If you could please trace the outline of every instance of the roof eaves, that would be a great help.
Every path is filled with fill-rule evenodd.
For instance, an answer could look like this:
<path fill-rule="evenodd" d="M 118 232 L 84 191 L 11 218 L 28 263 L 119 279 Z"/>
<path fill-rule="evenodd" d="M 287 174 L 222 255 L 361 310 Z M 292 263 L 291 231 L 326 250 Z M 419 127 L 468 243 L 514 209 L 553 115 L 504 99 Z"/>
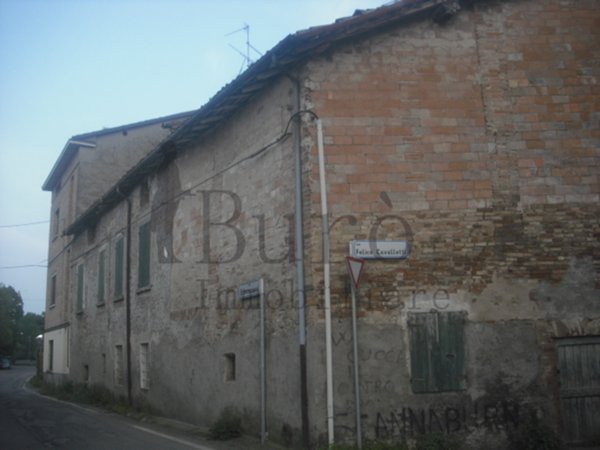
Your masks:
<path fill-rule="evenodd" d="M 192 116 L 197 110 L 194 110 L 160 117 L 114 127 L 104 128 L 103 129 L 74 136 L 72 139 L 87 139 L 120 132 L 152 125 L 159 123 L 167 122 L 181 119 Z"/>
<path fill-rule="evenodd" d="M 66 168 L 75 154 L 79 146 L 91 148 L 95 147 L 95 143 L 88 141 L 101 136 L 118 133 L 126 130 L 130 130 L 160 123 L 165 123 L 185 119 L 189 119 L 196 111 L 194 110 L 160 117 L 147 120 L 90 132 L 73 136 L 66 144 L 51 170 L 46 180 L 41 188 L 46 191 L 52 191 L 56 185 L 62 173 Z"/>
<path fill-rule="evenodd" d="M 73 138 L 67 141 L 59 157 L 56 161 L 42 186 L 42 190 L 47 191 L 53 191 L 62 173 L 66 168 L 80 147 L 94 148 L 96 143 L 81 140 L 81 135 L 77 139 Z"/>

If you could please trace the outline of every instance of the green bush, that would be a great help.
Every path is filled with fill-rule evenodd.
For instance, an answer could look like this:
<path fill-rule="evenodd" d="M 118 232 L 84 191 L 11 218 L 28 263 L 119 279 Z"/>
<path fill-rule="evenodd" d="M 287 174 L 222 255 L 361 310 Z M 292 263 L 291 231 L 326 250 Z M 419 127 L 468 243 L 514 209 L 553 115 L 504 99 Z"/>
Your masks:
<path fill-rule="evenodd" d="M 90 403 L 95 405 L 106 406 L 116 403 L 115 395 L 107 388 L 103 385 L 99 384 L 93 384 L 88 389 L 87 396 Z"/>
<path fill-rule="evenodd" d="M 31 378 L 28 382 L 29 386 L 30 386 L 36 389 L 40 389 L 42 387 L 43 383 L 43 377 L 39 374 L 37 374 Z"/>
<path fill-rule="evenodd" d="M 232 408 L 228 407 L 223 410 L 217 420 L 212 425 L 209 430 L 209 435 L 212 439 L 221 440 L 226 440 L 235 438 L 241 436 L 242 432 L 243 432 L 240 415 Z"/>

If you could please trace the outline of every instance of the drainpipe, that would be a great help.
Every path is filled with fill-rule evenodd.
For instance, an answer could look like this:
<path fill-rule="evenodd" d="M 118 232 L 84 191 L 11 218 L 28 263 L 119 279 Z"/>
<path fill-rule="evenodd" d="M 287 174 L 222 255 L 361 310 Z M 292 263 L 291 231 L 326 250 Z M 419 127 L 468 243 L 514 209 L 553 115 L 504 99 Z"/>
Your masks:
<path fill-rule="evenodd" d="M 286 74 L 296 85 L 295 114 L 297 118 L 295 125 L 295 192 L 296 198 L 295 219 L 295 242 L 297 288 L 299 304 L 299 330 L 300 352 L 302 424 L 303 443 L 305 447 L 309 449 L 309 428 L 307 382 L 305 305 L 304 260 L 302 193 L 301 151 L 301 129 L 300 114 L 304 112 L 309 114 L 316 120 L 321 200 L 324 277 L 326 353 L 327 418 L 328 428 L 328 440 L 330 447 L 334 442 L 333 376 L 332 349 L 331 302 L 330 289 L 330 247 L 324 152 L 322 123 L 318 115 L 309 110 L 300 110 L 301 87 L 298 78 Z"/>
<path fill-rule="evenodd" d="M 302 441 L 304 448 L 308 449 L 310 445 L 308 403 L 307 374 L 306 339 L 305 304 L 304 246 L 303 215 L 302 172 L 301 137 L 301 120 L 300 116 L 301 96 L 301 87 L 299 79 L 293 79 L 296 85 L 295 108 L 296 119 L 294 127 L 295 179 L 295 257 L 298 306 L 299 347 L 300 365 L 301 400 Z"/>
<path fill-rule="evenodd" d="M 330 447 L 334 442 L 334 422 L 333 399 L 332 336 L 331 311 L 330 282 L 330 246 L 328 216 L 327 190 L 325 174 L 325 162 L 323 140 L 322 124 L 321 120 L 317 117 L 317 134 L 319 171 L 320 183 L 320 190 L 322 221 L 323 263 L 325 314 L 326 360 L 327 411 L 328 435 L 328 440 Z"/>
<path fill-rule="evenodd" d="M 264 280 L 261 276 L 259 283 L 260 307 L 260 363 L 261 367 L 260 372 L 261 398 L 261 444 L 264 445 L 267 439 L 266 398 L 266 359 L 265 352 L 266 354 L 265 335 L 265 303 L 264 284 Z"/>
<path fill-rule="evenodd" d="M 127 197 L 127 214 L 126 259 L 126 335 L 127 357 L 127 387 L 128 403 L 132 405 L 132 387 L 131 364 L 131 237 L 132 233 L 131 230 L 132 226 L 131 222 L 132 209 L 131 200 Z"/>
<path fill-rule="evenodd" d="M 125 267 L 125 297 L 126 319 L 126 355 L 127 377 L 127 399 L 129 404 L 132 405 L 132 387 L 131 364 L 131 260 L 131 253 L 132 205 L 130 197 L 123 196 L 127 206 L 126 215 L 126 244 Z"/>

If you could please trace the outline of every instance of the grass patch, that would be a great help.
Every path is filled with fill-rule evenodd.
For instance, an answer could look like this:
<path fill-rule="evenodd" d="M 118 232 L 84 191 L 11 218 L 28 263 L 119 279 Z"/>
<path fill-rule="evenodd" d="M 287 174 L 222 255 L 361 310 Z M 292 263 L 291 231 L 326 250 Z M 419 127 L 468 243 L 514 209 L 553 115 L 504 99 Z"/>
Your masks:
<path fill-rule="evenodd" d="M 97 406 L 113 412 L 140 420 L 154 413 L 146 401 L 141 400 L 134 406 L 129 405 L 125 397 L 116 395 L 103 385 L 99 384 L 94 384 L 90 385 L 69 381 L 59 384 L 44 382 L 40 377 L 36 375 L 29 382 L 29 386 L 35 389 L 42 394 L 69 402 Z"/>
<path fill-rule="evenodd" d="M 520 425 L 516 431 L 509 435 L 509 441 L 512 449 L 517 450 L 562 450 L 565 448 L 558 434 L 552 429 L 535 416 L 531 416 L 524 424 Z"/>
<path fill-rule="evenodd" d="M 209 437 L 216 440 L 227 440 L 239 437 L 243 432 L 241 421 L 241 417 L 232 407 L 226 407 L 221 413 L 218 419 L 213 423 L 209 429 Z"/>
<path fill-rule="evenodd" d="M 430 433 L 428 434 L 419 435 L 416 440 L 415 450 L 460 450 L 462 447 L 462 442 L 455 436 L 439 433 Z"/>
<path fill-rule="evenodd" d="M 461 440 L 457 437 L 440 433 L 430 433 L 417 436 L 410 446 L 407 442 L 391 442 L 369 441 L 364 443 L 363 450 L 450 450 L 461 450 L 463 447 Z M 355 450 L 358 448 L 354 445 L 346 444 L 337 444 L 331 447 L 321 447 L 321 450 Z"/>
<path fill-rule="evenodd" d="M 372 441 L 364 443 L 363 450 L 408 450 L 409 448 L 407 444 L 403 443 L 396 443 Z M 346 444 L 336 444 L 331 447 L 322 447 L 322 450 L 355 450 L 358 448 L 354 445 Z"/>

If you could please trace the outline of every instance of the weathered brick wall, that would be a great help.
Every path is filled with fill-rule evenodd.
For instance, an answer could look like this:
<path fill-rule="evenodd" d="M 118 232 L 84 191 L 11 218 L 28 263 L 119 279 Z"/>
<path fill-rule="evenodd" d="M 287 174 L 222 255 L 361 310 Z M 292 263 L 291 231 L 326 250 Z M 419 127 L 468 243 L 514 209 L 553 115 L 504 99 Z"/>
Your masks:
<path fill-rule="evenodd" d="M 111 187 L 132 167 L 169 135 L 171 131 L 167 128 L 162 127 L 162 123 L 148 125 L 99 136 L 93 139 L 97 147 L 90 149 L 81 149 L 78 157 L 80 168 L 80 178 L 86 181 L 78 186 L 76 210 L 76 214 L 81 214 L 103 195 Z"/>
<path fill-rule="evenodd" d="M 46 299 L 45 328 L 47 329 L 66 324 L 69 320 L 69 305 L 68 298 L 69 292 L 67 287 L 70 283 L 68 269 L 69 260 L 67 250 L 71 238 L 63 235 L 65 229 L 70 225 L 74 212 L 75 195 L 77 183 L 77 173 L 78 165 L 76 160 L 69 164 L 59 182 L 60 187 L 52 192 L 52 201 L 50 209 L 50 224 L 48 254 L 48 263 Z M 52 284 L 52 277 L 56 277 L 55 304 L 51 306 Z M 58 225 L 56 221 L 56 212 L 58 208 Z"/>
<path fill-rule="evenodd" d="M 305 104 L 323 118 L 332 231 L 332 283 L 337 433 L 353 437 L 353 395 L 351 390 L 349 281 L 344 260 L 351 239 L 408 239 L 413 251 L 406 261 L 368 261 L 360 291 L 360 322 L 365 430 L 368 436 L 389 436 L 395 424 L 387 412 L 409 407 L 469 405 L 505 398 L 543 409 L 553 426 L 557 426 L 556 348 L 552 337 L 599 333 L 600 211 L 600 179 L 599 74 L 600 11 L 594 2 L 546 1 L 483 2 L 461 12 L 444 26 L 425 20 L 344 47 L 308 64 L 305 74 Z M 436 309 L 466 311 L 467 390 L 456 394 L 415 395 L 411 392 L 407 313 Z M 323 352 L 322 271 L 320 237 L 321 227 L 314 129 L 306 122 L 307 168 L 306 187 L 311 197 L 307 252 L 310 258 L 311 348 Z M 324 388 L 316 374 L 323 373 L 324 353 L 313 363 L 314 417 L 322 417 Z M 493 449 L 495 438 L 472 445 Z M 475 430 L 466 419 L 460 431 Z M 539 391 L 538 385 L 549 385 L 548 391 Z"/>
<path fill-rule="evenodd" d="M 279 434 L 283 422 L 297 428 L 299 409 L 287 406 L 296 400 L 299 373 L 297 369 L 297 312 L 292 304 L 293 264 L 293 237 L 290 233 L 291 217 L 294 211 L 292 138 L 288 137 L 279 144 L 265 148 L 282 136 L 291 115 L 293 91 L 291 82 L 283 80 L 262 94 L 210 135 L 180 152 L 176 160 L 150 178 L 151 201 L 147 207 L 134 209 L 134 225 L 150 219 L 152 231 L 152 290 L 137 295 L 133 306 L 134 342 L 146 339 L 152 343 L 156 380 L 147 398 L 167 413 L 208 424 L 228 405 L 244 413 L 250 432 L 259 431 L 259 321 L 258 300 L 241 301 L 238 290 L 241 284 L 260 278 L 264 278 L 267 300 L 267 323 L 269 390 L 269 418 L 274 436 Z M 225 381 L 225 353 L 236 354 L 236 381 Z M 138 273 L 134 267 L 132 277 L 135 281 Z"/>
<path fill-rule="evenodd" d="M 68 268 L 70 275 L 69 291 L 70 355 L 70 379 L 77 383 L 87 382 L 105 386 L 119 396 L 127 397 L 126 376 L 116 377 L 115 362 L 117 358 L 117 346 L 123 347 L 123 357 L 121 363 L 121 375 L 126 374 L 126 351 L 127 347 L 126 326 L 126 306 L 124 296 L 115 294 L 115 278 L 116 240 L 127 236 L 127 204 L 122 202 L 99 219 L 93 231 L 86 231 L 74 237 L 70 247 Z M 99 301 L 99 255 L 102 250 L 105 254 L 104 281 L 104 302 Z M 77 305 L 78 275 L 77 271 L 80 264 L 84 266 L 83 308 L 79 309 Z"/>
<path fill-rule="evenodd" d="M 132 390 L 135 401 L 146 402 L 165 415 L 209 426 L 227 406 L 243 414 L 245 430 L 258 435 L 260 428 L 259 299 L 241 300 L 238 289 L 241 284 L 263 277 L 265 283 L 266 313 L 268 416 L 270 435 L 275 439 L 298 439 L 300 426 L 297 311 L 293 304 L 294 274 L 293 257 L 294 167 L 292 135 L 282 137 L 292 113 L 294 96 L 293 83 L 283 78 L 252 101 L 211 134 L 178 151 L 177 157 L 147 177 L 147 194 L 143 194 L 142 182 L 131 194 L 131 308 Z M 122 203 L 99 219 L 93 243 L 80 233 L 73 245 L 72 271 L 80 261 L 85 263 L 87 303 L 82 314 L 72 314 L 73 342 L 72 377 L 82 382 L 87 364 L 91 382 L 104 384 L 119 394 L 126 394 L 126 385 L 116 385 L 114 375 L 115 345 L 126 346 L 125 325 L 125 302 L 109 297 L 104 305 L 97 306 L 98 252 L 105 248 L 109 253 L 111 264 L 107 271 L 111 293 L 114 276 L 114 245 L 118 236 L 127 235 L 126 202 Z M 147 222 L 151 225 L 150 286 L 138 289 L 139 227 Z M 149 364 L 150 390 L 140 388 L 140 345 L 148 343 L 150 355 Z M 236 354 L 235 380 L 226 380 L 226 354 Z M 281 436 L 283 428 L 292 430 L 285 437 Z M 107 370 L 102 366 L 104 353 Z"/>

